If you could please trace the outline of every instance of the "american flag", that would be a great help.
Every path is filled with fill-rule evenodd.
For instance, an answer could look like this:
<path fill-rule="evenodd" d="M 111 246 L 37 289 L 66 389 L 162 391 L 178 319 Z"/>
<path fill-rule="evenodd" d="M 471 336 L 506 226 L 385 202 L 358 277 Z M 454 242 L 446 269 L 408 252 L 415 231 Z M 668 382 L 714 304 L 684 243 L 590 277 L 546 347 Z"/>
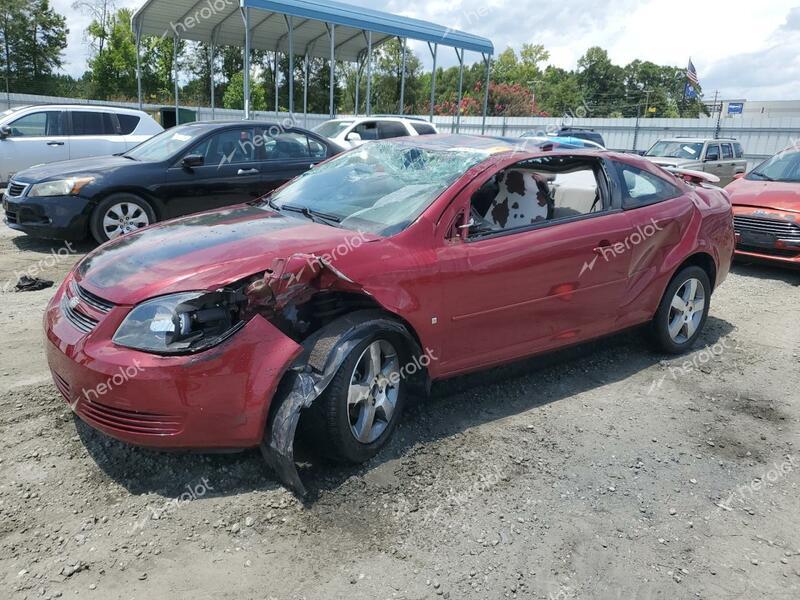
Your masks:
<path fill-rule="evenodd" d="M 699 86 L 699 80 L 696 69 L 693 63 L 690 58 L 687 69 L 686 76 L 690 83 L 695 86 Z"/>

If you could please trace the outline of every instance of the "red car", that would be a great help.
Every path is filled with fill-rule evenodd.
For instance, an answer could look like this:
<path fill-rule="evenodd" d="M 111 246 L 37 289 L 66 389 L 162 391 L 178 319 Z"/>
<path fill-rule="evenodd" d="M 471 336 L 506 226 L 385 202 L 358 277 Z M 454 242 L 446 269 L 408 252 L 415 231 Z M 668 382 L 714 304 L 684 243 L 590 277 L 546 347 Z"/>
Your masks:
<path fill-rule="evenodd" d="M 752 258 L 785 265 L 800 266 L 800 147 L 794 146 L 776 155 L 726 187 L 733 204 L 737 243 L 736 254 L 741 257 Z"/>
<path fill-rule="evenodd" d="M 638 156 L 584 150 L 522 151 L 495 139 L 464 136 L 428 136 L 367 144 L 328 161 L 257 202 L 188 217 L 146 228 L 101 246 L 77 265 L 50 302 L 45 318 L 47 355 L 56 385 L 83 421 L 108 435 L 133 444 L 164 448 L 260 448 L 281 479 L 299 494 L 305 492 L 293 461 L 293 438 L 301 414 L 331 456 L 354 464 L 369 459 L 389 440 L 410 390 L 427 391 L 431 381 L 492 367 L 648 323 L 658 347 L 673 354 L 688 350 L 702 333 L 714 290 L 726 279 L 735 246 L 730 204 L 724 191 L 701 183 L 690 185 Z"/>

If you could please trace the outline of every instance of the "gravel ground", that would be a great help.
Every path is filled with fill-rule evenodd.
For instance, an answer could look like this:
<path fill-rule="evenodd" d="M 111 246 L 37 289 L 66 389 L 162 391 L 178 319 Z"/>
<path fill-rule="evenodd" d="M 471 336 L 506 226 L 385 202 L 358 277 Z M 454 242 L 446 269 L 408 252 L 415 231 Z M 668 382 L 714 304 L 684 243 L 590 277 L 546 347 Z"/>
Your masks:
<path fill-rule="evenodd" d="M 222 455 L 159 453 L 124 446 L 77 423 L 51 383 L 42 351 L 41 316 L 52 291 L 1 294 L 0 315 L 3 364 L 0 368 L 0 598 L 57 598 L 330 599 L 515 598 L 568 599 L 800 598 L 800 393 L 800 273 L 739 264 L 716 296 L 702 343 L 692 355 L 676 358 L 654 355 L 634 331 L 577 350 L 435 385 L 433 397 L 413 402 L 388 449 L 363 468 L 342 469 L 314 459 L 302 475 L 313 493 L 305 506 L 276 483 L 256 452 Z M 86 247 L 41 243 L 4 230 L 0 234 L 0 273 L 5 282 L 32 270 L 59 282 Z"/>

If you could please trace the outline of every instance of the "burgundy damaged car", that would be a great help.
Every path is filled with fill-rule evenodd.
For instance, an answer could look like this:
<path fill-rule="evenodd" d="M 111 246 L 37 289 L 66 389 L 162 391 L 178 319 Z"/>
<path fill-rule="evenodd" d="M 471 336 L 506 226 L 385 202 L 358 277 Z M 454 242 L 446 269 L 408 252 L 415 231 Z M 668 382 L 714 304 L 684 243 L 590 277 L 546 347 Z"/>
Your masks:
<path fill-rule="evenodd" d="M 305 492 L 294 466 L 293 439 L 301 414 L 317 428 L 326 454 L 355 464 L 373 457 L 392 435 L 410 390 L 427 391 L 429 383 L 605 336 L 633 326 L 646 325 L 659 348 L 672 354 L 689 350 L 702 334 L 714 292 L 728 274 L 735 243 L 731 205 L 727 193 L 698 179 L 688 183 L 637 156 L 585 150 L 530 151 L 484 137 L 440 135 L 366 144 L 322 164 L 260 200 L 150 226 L 107 243 L 84 258 L 66 278 L 47 309 L 45 320 L 47 356 L 57 387 L 82 420 L 103 433 L 132 444 L 162 448 L 225 449 L 259 447 L 284 483 L 300 494 Z"/>

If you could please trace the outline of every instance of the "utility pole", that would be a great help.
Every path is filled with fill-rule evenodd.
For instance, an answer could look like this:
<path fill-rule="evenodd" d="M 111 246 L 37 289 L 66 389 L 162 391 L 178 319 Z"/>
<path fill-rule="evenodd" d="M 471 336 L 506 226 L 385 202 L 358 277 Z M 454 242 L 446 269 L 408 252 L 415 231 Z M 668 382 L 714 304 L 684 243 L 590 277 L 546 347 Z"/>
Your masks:
<path fill-rule="evenodd" d="M 716 89 L 714 100 L 714 107 L 715 111 L 718 108 L 717 120 L 715 130 L 715 135 L 714 139 L 719 139 L 719 136 L 721 128 L 722 104 L 717 105 L 717 101 L 719 93 Z"/>
<path fill-rule="evenodd" d="M 636 151 L 637 149 L 638 136 L 640 123 L 641 113 L 641 103 L 638 104 L 637 111 L 637 115 L 635 125 L 634 137 L 633 146 L 632 150 Z M 642 90 L 646 95 L 646 103 L 645 109 L 649 108 L 649 98 L 650 90 Z"/>

